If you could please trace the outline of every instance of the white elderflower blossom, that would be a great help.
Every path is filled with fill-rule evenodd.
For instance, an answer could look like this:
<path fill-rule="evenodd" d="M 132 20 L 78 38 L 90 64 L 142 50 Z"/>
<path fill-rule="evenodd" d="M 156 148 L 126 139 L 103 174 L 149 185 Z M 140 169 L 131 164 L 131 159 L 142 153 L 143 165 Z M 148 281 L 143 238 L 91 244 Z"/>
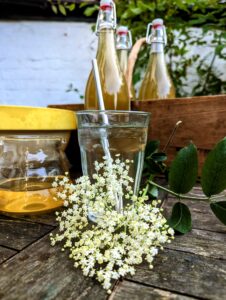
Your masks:
<path fill-rule="evenodd" d="M 95 277 L 109 293 L 112 285 L 111 281 L 119 278 L 128 274 L 134 275 L 135 271 L 134 266 L 139 264 L 146 260 L 150 268 L 153 268 L 153 259 L 158 254 L 158 250 L 162 248 L 164 243 L 168 243 L 173 239 L 174 231 L 167 224 L 166 220 L 162 215 L 162 209 L 158 208 L 159 201 L 154 201 L 150 204 L 146 202 L 149 198 L 141 192 L 138 196 L 133 194 L 132 189 L 133 178 L 129 177 L 129 164 L 133 162 L 129 160 L 122 161 L 119 153 L 114 160 L 109 161 L 107 157 L 103 157 L 103 163 L 95 162 L 95 173 L 92 177 L 92 184 L 88 176 L 83 176 L 77 179 L 73 185 L 68 178 L 58 179 L 53 183 L 53 187 L 58 188 L 56 195 L 58 199 L 64 201 L 65 209 L 64 211 L 56 213 L 56 219 L 59 223 L 59 232 L 55 236 L 51 235 L 51 244 L 54 245 L 58 242 L 64 242 L 62 250 L 68 248 L 70 252 L 69 257 L 74 260 L 74 265 L 76 268 L 81 267 L 84 276 Z M 118 197 L 121 197 L 127 204 L 120 212 L 116 212 Z M 90 215 L 96 216 L 94 223 L 89 220 Z"/>

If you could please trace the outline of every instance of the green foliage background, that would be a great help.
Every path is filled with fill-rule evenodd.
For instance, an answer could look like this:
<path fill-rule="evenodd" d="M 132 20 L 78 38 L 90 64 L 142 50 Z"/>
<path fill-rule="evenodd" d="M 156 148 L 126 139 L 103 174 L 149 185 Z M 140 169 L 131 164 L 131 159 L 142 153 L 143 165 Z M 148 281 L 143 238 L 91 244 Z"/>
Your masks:
<path fill-rule="evenodd" d="M 131 29 L 134 43 L 139 38 L 146 35 L 147 24 L 151 22 L 154 18 L 163 18 L 165 22 L 167 29 L 168 44 L 166 50 L 168 67 L 176 89 L 176 93 L 178 97 L 199 95 L 220 94 L 226 92 L 226 82 L 222 80 L 222 74 L 216 64 L 226 59 L 226 6 L 225 1 L 213 0 L 116 0 L 118 24 L 127 26 Z M 146 67 L 149 55 L 149 47 L 145 47 L 141 51 L 135 67 L 134 78 L 134 84 L 140 81 Z M 85 16 L 89 17 L 96 13 L 99 7 L 97 4 L 90 3 L 88 0 L 80 4 L 80 8 L 82 8 Z M 57 0 L 59 12 L 66 14 L 66 11 L 71 11 L 79 7 L 70 5 L 62 0 Z M 199 53 L 193 54 L 190 45 L 203 47 L 207 46 L 211 50 L 204 56 L 200 57 Z M 192 89 L 186 88 L 189 81 L 188 76 L 195 71 L 200 79 L 195 82 Z M 53 4 L 53 8 L 57 13 L 57 7 Z M 202 53 L 204 48 L 198 48 Z M 62 2 L 64 4 L 65 10 L 63 10 Z M 52 4 L 52 0 L 47 0 Z"/>
<path fill-rule="evenodd" d="M 166 50 L 168 61 L 168 67 L 176 88 L 177 96 L 203 95 L 224 93 L 226 90 L 226 83 L 221 80 L 222 75 L 218 70 L 216 63 L 217 58 L 226 60 L 226 34 L 225 30 L 226 26 L 226 4 L 219 4 L 219 0 L 127 0 L 129 1 L 116 0 L 117 10 L 118 24 L 127 25 L 132 31 L 134 41 L 141 37 L 145 36 L 147 24 L 151 22 L 154 18 L 163 18 L 167 27 L 168 44 Z M 134 76 L 134 83 L 140 80 L 144 69 L 146 67 L 149 54 L 149 48 L 145 47 L 140 54 L 136 66 Z M 210 41 L 211 51 L 201 60 L 199 54 L 192 54 L 186 55 L 190 50 L 190 45 L 199 46 L 203 46 L 207 45 L 205 38 L 207 35 L 211 35 Z M 194 86 L 192 92 L 188 95 L 186 90 L 187 80 L 190 65 L 195 68 L 199 77 L 199 81 Z M 95 5 L 86 7 L 85 14 L 89 16 L 99 7 Z M 191 30 L 191 27 L 200 28 L 200 30 Z M 175 29 L 177 34 L 175 36 Z"/>

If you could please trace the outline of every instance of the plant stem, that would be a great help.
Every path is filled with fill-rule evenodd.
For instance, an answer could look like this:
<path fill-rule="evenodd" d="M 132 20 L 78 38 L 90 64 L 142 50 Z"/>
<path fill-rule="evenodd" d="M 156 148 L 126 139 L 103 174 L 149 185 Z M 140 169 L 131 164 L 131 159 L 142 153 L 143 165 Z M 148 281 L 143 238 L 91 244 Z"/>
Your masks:
<path fill-rule="evenodd" d="M 182 195 L 174 192 L 160 185 L 159 185 L 151 180 L 149 180 L 148 183 L 156 187 L 169 193 L 170 194 L 171 194 L 182 200 L 196 200 L 200 201 L 209 202 L 210 200 L 209 198 L 205 197 L 195 197 L 187 195 Z M 214 200 L 214 198 L 211 199 Z M 146 187 L 147 188 L 148 184 Z"/>
<path fill-rule="evenodd" d="M 169 146 L 172 141 L 172 139 L 173 139 L 178 127 L 179 127 L 182 122 L 182 121 L 179 120 L 175 125 L 172 132 L 171 133 L 169 138 L 163 150 L 163 152 L 167 152 L 165 151 L 167 150 Z"/>
<path fill-rule="evenodd" d="M 205 93 L 207 82 L 208 84 L 209 77 L 214 63 L 217 55 L 216 52 L 217 51 L 215 51 L 210 64 L 207 70 L 205 81 L 203 85 L 203 90 L 202 88 L 203 93 Z"/>
<path fill-rule="evenodd" d="M 147 193 L 149 188 L 149 185 L 148 182 L 143 192 L 142 196 L 146 196 Z"/>

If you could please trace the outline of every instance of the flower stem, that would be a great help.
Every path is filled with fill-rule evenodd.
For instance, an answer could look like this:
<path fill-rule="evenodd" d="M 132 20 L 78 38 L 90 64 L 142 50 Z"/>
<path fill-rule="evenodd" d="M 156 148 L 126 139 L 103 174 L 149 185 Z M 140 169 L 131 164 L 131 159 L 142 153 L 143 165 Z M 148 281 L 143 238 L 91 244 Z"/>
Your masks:
<path fill-rule="evenodd" d="M 197 197 L 186 195 L 182 195 L 174 192 L 156 183 L 151 180 L 148 180 L 148 183 L 145 189 L 145 191 L 148 185 L 149 187 L 149 184 L 154 186 L 170 194 L 175 196 L 176 197 L 181 199 L 182 200 L 195 200 L 207 202 L 210 202 L 210 198 L 204 197 Z M 211 198 L 211 202 L 217 199 L 217 198 L 212 197 L 214 198 Z"/>
<path fill-rule="evenodd" d="M 144 190 L 143 191 L 142 198 L 144 195 L 145 197 L 147 193 L 149 188 L 149 184 L 148 182 Z"/>

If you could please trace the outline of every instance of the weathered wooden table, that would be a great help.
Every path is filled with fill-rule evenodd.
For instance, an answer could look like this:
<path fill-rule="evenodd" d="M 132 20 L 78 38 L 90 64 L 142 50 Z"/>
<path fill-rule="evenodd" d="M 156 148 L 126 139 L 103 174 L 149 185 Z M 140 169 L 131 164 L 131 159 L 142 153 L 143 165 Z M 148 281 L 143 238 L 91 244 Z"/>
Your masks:
<path fill-rule="evenodd" d="M 68 253 L 60 251 L 60 247 L 50 247 L 49 234 L 55 230 L 57 226 L 54 219 L 54 214 L 30 217 L 20 217 L 14 218 L 0 215 L 0 299 L 20 300 L 25 299 L 33 300 L 38 299 L 92 299 L 96 300 L 103 299 L 181 299 L 226 299 L 226 228 L 214 217 L 207 204 L 200 202 L 188 201 L 191 208 L 193 221 L 193 229 L 189 234 L 177 236 L 173 243 L 158 255 L 155 261 L 153 270 L 148 269 L 146 264 L 138 266 L 135 276 L 125 278 L 121 281 L 116 282 L 111 296 L 108 296 L 98 283 L 91 279 L 83 277 L 81 271 L 74 268 L 72 261 L 68 259 Z M 166 212 L 175 200 L 169 197 L 165 204 Z"/>

